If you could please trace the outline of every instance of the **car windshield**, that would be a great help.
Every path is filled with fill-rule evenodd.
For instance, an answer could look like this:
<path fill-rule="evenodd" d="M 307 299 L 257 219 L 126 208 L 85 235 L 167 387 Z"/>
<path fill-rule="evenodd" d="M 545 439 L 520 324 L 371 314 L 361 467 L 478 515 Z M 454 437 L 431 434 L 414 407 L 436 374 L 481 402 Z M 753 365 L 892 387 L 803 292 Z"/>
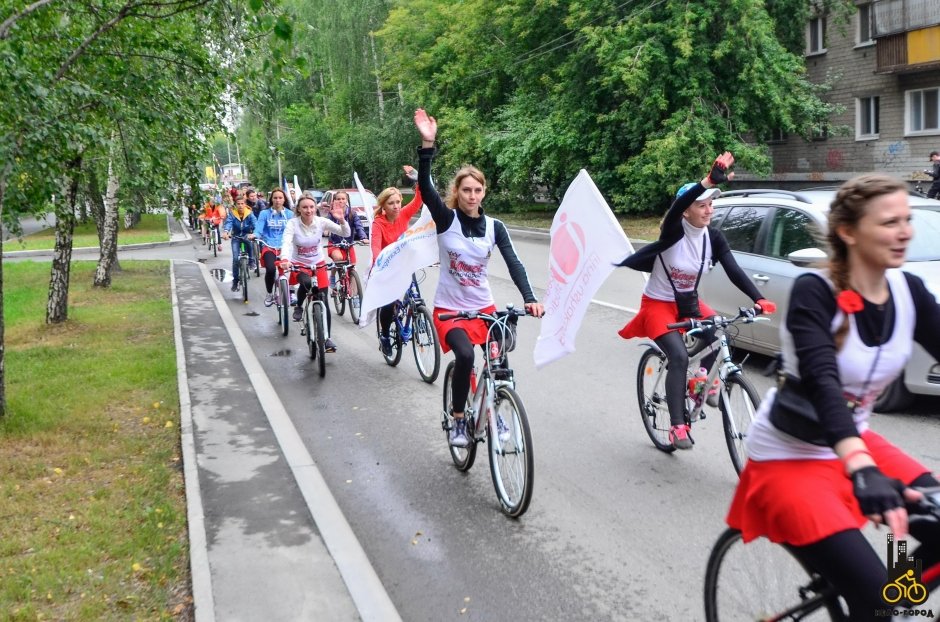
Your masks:
<path fill-rule="evenodd" d="M 914 236 L 908 248 L 907 261 L 931 261 L 940 260 L 940 211 L 915 207 L 912 211 L 913 217 Z"/>

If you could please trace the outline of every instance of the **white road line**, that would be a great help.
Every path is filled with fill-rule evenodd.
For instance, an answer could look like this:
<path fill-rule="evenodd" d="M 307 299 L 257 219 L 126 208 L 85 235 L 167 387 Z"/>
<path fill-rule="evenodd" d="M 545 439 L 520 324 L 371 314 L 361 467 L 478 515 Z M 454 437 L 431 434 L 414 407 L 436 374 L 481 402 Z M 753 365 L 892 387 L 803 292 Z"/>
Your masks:
<path fill-rule="evenodd" d="M 363 621 L 396 621 L 401 619 L 395 607 L 307 449 L 282 403 L 218 289 L 214 286 L 206 264 L 199 264 L 211 296 L 249 377 L 281 448 L 325 544 L 338 568 Z"/>
<path fill-rule="evenodd" d="M 179 390 L 181 443 L 187 504 L 187 514 L 190 549 L 190 561 L 196 622 L 215 622 L 215 614 L 210 565 L 209 564 L 204 510 L 202 502 L 193 430 L 192 412 L 184 347 L 182 338 L 180 313 L 173 262 L 170 262 L 171 297 L 174 326 L 174 336 L 178 372 L 177 377 Z"/>

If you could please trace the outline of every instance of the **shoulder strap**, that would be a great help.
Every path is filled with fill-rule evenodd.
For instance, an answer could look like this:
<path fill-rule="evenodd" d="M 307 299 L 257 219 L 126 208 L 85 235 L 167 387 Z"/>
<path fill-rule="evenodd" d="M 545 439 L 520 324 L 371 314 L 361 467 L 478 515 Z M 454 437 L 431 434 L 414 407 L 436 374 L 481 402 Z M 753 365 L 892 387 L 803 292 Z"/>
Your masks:
<path fill-rule="evenodd" d="M 700 265 L 693 290 L 696 291 L 702 275 L 705 259 L 707 240 L 707 231 L 706 234 L 703 238 L 702 252 Z M 678 291 L 671 277 L 662 257 L 662 252 L 658 256 L 658 257 L 663 267 L 666 277 L 669 282 L 674 294 L 678 294 Z"/>

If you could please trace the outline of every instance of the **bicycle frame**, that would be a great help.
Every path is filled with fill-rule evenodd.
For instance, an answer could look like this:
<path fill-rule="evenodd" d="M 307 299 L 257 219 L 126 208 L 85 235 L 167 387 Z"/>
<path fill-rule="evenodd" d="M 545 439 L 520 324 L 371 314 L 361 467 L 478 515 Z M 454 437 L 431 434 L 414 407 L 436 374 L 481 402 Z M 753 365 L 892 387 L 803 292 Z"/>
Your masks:
<path fill-rule="evenodd" d="M 509 331 L 508 325 L 509 315 L 498 317 L 480 314 L 480 317 L 488 321 L 487 346 L 479 377 L 476 372 L 476 366 L 472 369 L 470 378 L 471 406 L 465 414 L 466 417 L 472 417 L 474 422 L 472 433 L 474 442 L 482 440 L 486 434 L 486 422 L 495 429 L 495 398 L 497 386 L 505 386 L 515 390 L 514 372 L 509 365 L 505 336 Z M 490 342 L 497 342 L 500 354 L 498 370 L 493 368 L 493 360 L 488 352 Z M 476 414 L 486 411 L 487 417 L 477 417 Z"/>
<path fill-rule="evenodd" d="M 413 272 L 411 283 L 408 289 L 401 300 L 396 302 L 395 312 L 393 319 L 397 327 L 398 333 L 402 340 L 403 345 L 408 344 L 413 336 L 413 332 L 411 326 L 415 311 L 419 305 L 425 304 L 420 292 L 418 281 Z"/>

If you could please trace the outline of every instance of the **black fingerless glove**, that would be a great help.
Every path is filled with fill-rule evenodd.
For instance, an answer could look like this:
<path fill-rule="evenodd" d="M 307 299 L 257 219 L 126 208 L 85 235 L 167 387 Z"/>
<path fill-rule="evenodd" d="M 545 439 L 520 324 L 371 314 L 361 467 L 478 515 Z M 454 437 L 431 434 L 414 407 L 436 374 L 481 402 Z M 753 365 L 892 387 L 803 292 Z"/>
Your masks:
<path fill-rule="evenodd" d="M 719 184 L 728 181 L 727 171 L 723 164 L 722 164 L 716 159 L 709 174 L 709 178 L 713 184 Z"/>
<path fill-rule="evenodd" d="M 901 481 L 885 476 L 877 466 L 866 466 L 852 473 L 853 493 L 858 501 L 862 514 L 867 515 L 880 515 L 889 510 L 904 507 L 904 503 L 902 495 L 905 487 Z"/>

